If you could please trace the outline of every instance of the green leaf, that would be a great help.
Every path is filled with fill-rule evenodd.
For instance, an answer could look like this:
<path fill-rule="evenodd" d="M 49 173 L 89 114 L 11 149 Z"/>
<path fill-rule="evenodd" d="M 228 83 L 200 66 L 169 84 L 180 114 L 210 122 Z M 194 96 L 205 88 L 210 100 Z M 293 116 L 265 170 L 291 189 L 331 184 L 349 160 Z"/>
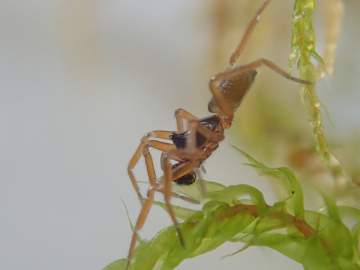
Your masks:
<path fill-rule="evenodd" d="M 175 206 L 173 205 L 172 207 L 176 216 L 181 219 L 183 219 L 183 220 L 188 218 L 196 213 L 200 212 L 198 211 L 193 210 L 186 208 L 184 208 L 179 206 Z M 166 211 L 168 211 L 166 204 L 159 202 L 153 202 L 153 204 L 159 206 L 165 210 Z"/>
<path fill-rule="evenodd" d="M 270 168 L 262 164 L 258 161 L 245 152 L 241 150 L 236 147 L 233 147 L 240 152 L 250 161 L 249 165 L 253 167 L 260 173 L 266 175 L 271 176 L 281 181 L 285 181 L 282 186 L 286 187 L 289 198 L 293 197 L 293 204 L 291 208 L 294 212 L 295 217 L 299 219 L 304 219 L 304 205 L 303 192 L 300 184 L 296 178 L 292 171 L 287 168 Z"/>

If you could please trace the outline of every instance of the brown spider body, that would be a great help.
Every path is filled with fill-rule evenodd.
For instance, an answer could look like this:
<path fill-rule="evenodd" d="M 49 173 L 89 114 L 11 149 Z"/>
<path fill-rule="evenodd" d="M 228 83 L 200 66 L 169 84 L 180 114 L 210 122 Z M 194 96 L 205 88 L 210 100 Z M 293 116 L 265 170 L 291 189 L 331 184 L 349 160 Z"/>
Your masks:
<path fill-rule="evenodd" d="M 224 123 L 228 122 L 221 113 L 213 97 L 208 104 L 208 111 L 216 114 L 197 120 L 197 121 L 201 126 L 205 127 L 214 134 L 220 134 L 220 140 L 211 140 L 198 131 L 197 130 L 195 135 L 196 141 L 195 146 L 198 152 L 202 154 L 198 157 L 199 167 L 218 147 L 220 142 L 224 136 L 224 129 L 230 127 L 227 123 L 224 127 Z M 254 81 L 257 73 L 255 70 L 250 70 L 233 78 L 227 79 L 222 81 L 219 86 L 219 90 L 223 95 L 233 110 L 234 111 L 238 108 L 242 99 Z M 177 149 L 185 149 L 187 146 L 187 141 L 191 130 L 187 130 L 181 133 L 172 132 L 169 137 Z M 194 171 L 190 172 L 172 181 L 179 185 L 190 185 L 194 183 L 196 179 L 196 175 Z M 188 159 L 172 165 L 172 171 L 181 164 L 190 161 Z"/>
<path fill-rule="evenodd" d="M 196 141 L 196 147 L 198 152 L 202 154 L 198 158 L 198 162 L 199 166 L 217 149 L 219 145 L 217 141 L 211 141 L 199 132 L 197 130 L 195 135 Z M 199 124 L 205 127 L 210 131 L 214 133 L 223 134 L 224 132 L 221 123 L 221 117 L 216 115 L 212 115 L 198 120 Z M 172 140 L 177 149 L 186 149 L 188 138 L 190 133 L 190 129 L 186 131 L 181 133 L 177 133 L 173 132 L 170 134 L 169 139 Z M 173 180 L 176 184 L 181 185 L 190 185 L 194 183 L 196 179 L 196 175 L 194 171 L 191 172 Z M 171 166 L 173 171 L 180 165 L 191 161 L 189 159 L 185 159 Z"/>
<path fill-rule="evenodd" d="M 264 65 L 288 79 L 304 84 L 313 84 L 307 81 L 293 77 L 270 61 L 262 58 L 241 66 L 236 66 L 236 62 L 243 50 L 263 11 L 271 0 L 265 0 L 252 19 L 240 43 L 230 58 L 230 65 L 226 70 L 212 77 L 209 83 L 209 87 L 213 97 L 208 104 L 208 108 L 214 115 L 200 119 L 183 109 L 179 109 L 174 112 L 177 124 L 177 132 L 158 130 L 153 131 L 144 135 L 139 146 L 128 165 L 128 174 L 142 204 L 142 208 L 135 226 L 129 251 L 126 269 L 130 267 L 131 260 L 134 253 L 139 231 L 144 224 L 154 199 L 154 192 L 162 192 L 170 216 L 177 230 L 180 243 L 185 247 L 184 241 L 174 211 L 170 202 L 171 197 L 179 198 L 193 203 L 198 203 L 190 198 L 178 194 L 172 191 L 171 186 L 172 182 L 182 185 L 191 185 L 196 179 L 195 170 L 218 148 L 219 144 L 224 138 L 224 130 L 231 128 L 234 112 L 239 106 L 244 96 L 253 83 L 257 73 L 255 69 Z M 145 198 L 143 198 L 134 176 L 133 171 L 142 155 L 144 157 L 150 184 Z M 164 173 L 160 178 L 156 177 L 152 156 L 150 152 L 150 148 L 162 151 L 161 160 L 161 167 Z M 187 130 L 185 130 L 183 120 L 187 120 Z M 171 143 L 161 141 L 170 139 Z"/>

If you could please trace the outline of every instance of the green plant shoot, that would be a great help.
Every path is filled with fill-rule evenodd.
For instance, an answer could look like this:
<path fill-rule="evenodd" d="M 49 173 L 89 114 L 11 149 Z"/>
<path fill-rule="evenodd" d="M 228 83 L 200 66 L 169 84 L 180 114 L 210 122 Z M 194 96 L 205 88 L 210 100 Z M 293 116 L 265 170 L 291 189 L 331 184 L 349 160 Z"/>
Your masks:
<path fill-rule="evenodd" d="M 313 28 L 312 15 L 315 9 L 316 0 L 296 0 L 294 10 L 292 24 L 293 22 L 292 37 L 292 49 L 289 58 L 290 67 L 295 63 L 297 63 L 297 68 L 302 79 L 315 82 L 315 68 L 311 61 L 311 57 L 313 57 L 323 65 L 325 65 L 321 57 L 315 50 L 316 40 L 316 36 L 314 28 Z M 302 85 L 300 87 L 300 91 L 301 99 L 307 113 L 309 121 L 312 127 L 316 142 L 316 148 L 323 162 L 330 168 L 330 156 L 328 146 L 325 138 L 321 112 L 319 107 L 323 105 L 318 98 L 316 90 L 316 85 Z"/>
<path fill-rule="evenodd" d="M 259 173 L 272 177 L 278 181 L 287 193 L 287 198 L 279 201 L 271 206 L 267 204 L 261 191 L 248 185 L 238 185 L 226 187 L 221 184 L 203 181 L 208 193 L 203 196 L 198 183 L 185 187 L 174 186 L 174 190 L 188 196 L 191 194 L 192 198 L 204 202 L 202 211 L 196 211 L 178 207 L 174 208 L 177 217 L 185 221 L 179 225 L 185 239 L 186 249 L 181 246 L 174 226 L 163 229 L 150 241 L 143 240 L 136 249 L 130 269 L 173 269 L 186 259 L 192 258 L 213 250 L 226 242 L 239 242 L 239 250 L 233 253 L 233 255 L 251 246 L 265 246 L 271 248 L 300 263 L 308 270 L 349 269 L 360 269 L 359 241 L 360 227 L 360 210 L 352 207 L 338 207 L 332 199 L 323 195 L 327 214 L 304 210 L 303 192 L 300 184 L 293 173 L 288 168 L 270 168 L 262 164 L 243 151 L 239 150 L 249 159 L 250 163 Z M 357 218 L 357 222 L 351 230 L 345 226 L 340 215 L 343 208 Z M 122 259 L 107 266 L 104 270 L 120 270 L 125 269 L 126 259 Z M 161 203 L 155 203 L 165 209 L 165 205 Z"/>

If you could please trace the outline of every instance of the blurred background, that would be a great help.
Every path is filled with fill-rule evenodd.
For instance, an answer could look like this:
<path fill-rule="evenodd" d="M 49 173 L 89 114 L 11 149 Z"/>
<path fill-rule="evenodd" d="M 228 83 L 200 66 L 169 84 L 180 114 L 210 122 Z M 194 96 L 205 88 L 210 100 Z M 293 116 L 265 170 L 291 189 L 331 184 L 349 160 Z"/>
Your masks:
<path fill-rule="evenodd" d="M 262 1 L 205 1 L 175 0 L 171 1 L 77 0 L 32 1 L 0 0 L 0 239 L 0 269 L 101 269 L 113 261 L 126 257 L 132 234 L 122 199 L 128 208 L 130 220 L 134 223 L 141 208 L 127 174 L 127 165 L 144 134 L 154 129 L 175 130 L 174 110 L 182 107 L 200 117 L 208 116 L 207 103 L 210 98 L 208 82 L 212 75 L 225 69 L 230 55 L 241 38 L 246 26 Z M 227 138 L 216 152 L 206 161 L 204 179 L 225 184 L 249 183 L 264 192 L 268 203 L 274 202 L 274 194 L 267 180 L 258 176 L 252 169 L 241 164 L 247 161 L 231 146 L 238 147 L 271 166 L 289 166 L 299 171 L 304 181 L 311 182 L 314 175 L 326 174 L 316 155 L 311 131 L 298 94 L 298 85 L 285 79 L 266 68 L 260 68 L 256 82 L 237 113 L 233 128 L 226 133 Z M 324 115 L 326 134 L 332 149 L 345 161 L 346 173 L 356 184 L 360 148 L 358 138 L 360 129 L 359 90 L 360 58 L 358 29 L 360 24 L 360 1 L 344 0 L 344 15 L 337 49 L 335 69 L 330 80 L 327 76 L 318 86 L 319 97 L 328 109 L 332 123 Z M 263 57 L 288 70 L 288 56 L 290 52 L 292 1 L 278 0 L 271 3 L 264 13 L 239 63 L 243 63 Z M 302 269 L 302 266 L 269 249 L 253 247 L 235 256 L 221 260 L 222 256 L 235 252 L 242 247 L 238 244 L 228 244 L 211 253 L 184 262 L 176 269 L 236 269 Z M 171 225 L 170 217 L 154 205 L 141 233 L 141 237 L 149 239 L 163 227 Z M 315 16 L 315 28 L 318 32 L 318 51 L 321 56 L 326 48 L 326 18 L 342 19 L 326 12 L 327 1 L 319 1 Z M 148 181 L 142 159 L 135 171 L 138 181 Z M 154 153 L 155 162 L 159 161 L 160 153 Z"/>

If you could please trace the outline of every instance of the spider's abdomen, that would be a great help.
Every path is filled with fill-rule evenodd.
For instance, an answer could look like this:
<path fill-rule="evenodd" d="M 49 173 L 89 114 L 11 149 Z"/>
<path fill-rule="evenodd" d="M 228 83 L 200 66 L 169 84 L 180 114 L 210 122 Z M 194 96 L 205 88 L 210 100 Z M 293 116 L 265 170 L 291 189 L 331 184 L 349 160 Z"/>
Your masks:
<path fill-rule="evenodd" d="M 170 138 L 173 142 L 176 147 L 181 149 L 186 147 L 186 142 L 189 135 L 189 131 L 188 130 L 186 131 L 178 134 L 174 133 L 171 133 Z M 210 117 L 206 117 L 199 120 L 200 124 L 206 127 L 212 131 L 214 131 L 216 127 L 220 124 L 220 121 L 218 117 L 214 116 L 208 116 Z M 205 143 L 206 139 L 203 135 L 198 132 L 196 132 L 196 147 L 200 147 Z"/>
<path fill-rule="evenodd" d="M 224 80 L 219 84 L 219 89 L 223 96 L 234 111 L 238 108 L 243 98 L 253 83 L 255 79 L 257 72 L 256 70 L 251 69 L 235 77 Z M 216 102 L 213 97 L 208 104 L 208 110 L 213 113 L 222 113 Z"/>

